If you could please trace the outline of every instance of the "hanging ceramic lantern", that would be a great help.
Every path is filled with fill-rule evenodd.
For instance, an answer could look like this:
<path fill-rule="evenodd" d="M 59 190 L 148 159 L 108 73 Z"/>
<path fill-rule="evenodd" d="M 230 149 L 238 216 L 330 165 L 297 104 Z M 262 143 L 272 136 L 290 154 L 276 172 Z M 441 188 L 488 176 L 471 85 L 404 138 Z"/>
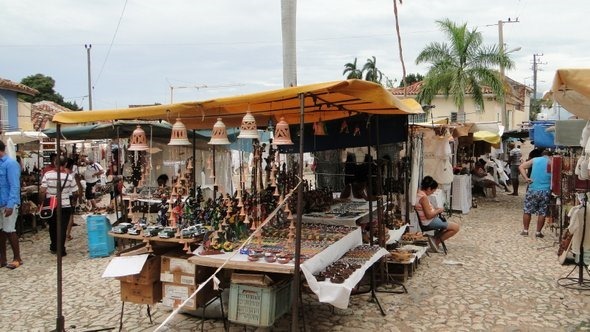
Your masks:
<path fill-rule="evenodd" d="M 314 135 L 317 136 L 325 136 L 327 135 L 324 122 L 320 120 L 319 122 L 315 122 L 313 125 Z"/>
<path fill-rule="evenodd" d="M 142 129 L 140 125 L 137 125 L 137 128 L 134 130 L 130 139 L 130 143 L 128 149 L 130 151 L 145 151 L 149 149 L 149 147 L 147 143 L 147 139 L 145 131 Z"/>
<path fill-rule="evenodd" d="M 172 146 L 183 145 L 191 145 L 190 141 L 188 140 L 188 136 L 186 127 L 181 121 L 178 117 L 172 128 L 172 132 L 170 142 L 167 144 Z"/>
<path fill-rule="evenodd" d="M 243 116 L 242 122 L 240 128 L 240 134 L 236 137 L 241 138 L 259 139 L 259 136 L 255 119 L 252 114 L 248 111 L 244 117 Z"/>
<path fill-rule="evenodd" d="M 214 125 L 212 133 L 211 139 L 208 144 L 215 145 L 227 145 L 231 144 L 228 139 L 227 134 L 226 127 L 221 118 L 217 118 L 217 122 Z"/>
<path fill-rule="evenodd" d="M 292 145 L 294 144 L 291 139 L 289 127 L 288 123 L 284 120 L 284 117 L 281 117 L 280 121 L 277 123 L 275 131 L 274 136 L 273 144 L 278 145 Z"/>

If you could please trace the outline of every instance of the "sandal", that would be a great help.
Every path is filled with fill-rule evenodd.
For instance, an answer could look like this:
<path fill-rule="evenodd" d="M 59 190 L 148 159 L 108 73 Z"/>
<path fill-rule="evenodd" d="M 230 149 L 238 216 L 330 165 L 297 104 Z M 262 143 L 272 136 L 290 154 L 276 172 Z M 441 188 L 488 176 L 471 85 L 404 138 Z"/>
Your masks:
<path fill-rule="evenodd" d="M 17 261 L 15 260 L 5 266 L 10 269 L 15 269 L 21 266 L 22 264 L 23 266 L 23 262 L 21 261 Z"/>

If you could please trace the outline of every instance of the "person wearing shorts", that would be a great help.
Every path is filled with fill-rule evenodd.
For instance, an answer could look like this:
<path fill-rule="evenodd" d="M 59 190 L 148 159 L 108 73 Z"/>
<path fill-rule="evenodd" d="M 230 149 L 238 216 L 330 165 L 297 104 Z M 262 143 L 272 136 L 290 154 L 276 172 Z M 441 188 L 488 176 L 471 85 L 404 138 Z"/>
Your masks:
<path fill-rule="evenodd" d="M 16 223 L 20 201 L 20 178 L 21 170 L 20 166 L 16 160 L 9 157 L 5 152 L 6 146 L 4 142 L 0 141 L 0 239 L 0 267 L 7 267 L 13 269 L 17 268 L 23 264 L 20 254 L 20 250 L 18 238 L 16 231 Z M 9 264 L 7 261 L 7 250 L 6 245 L 7 239 L 10 244 L 13 254 L 13 259 Z"/>
<path fill-rule="evenodd" d="M 95 162 L 92 158 L 88 157 L 86 159 L 86 170 L 84 174 L 85 182 L 86 182 L 85 197 L 91 204 L 93 211 L 97 207 L 96 205 L 94 191 L 94 187 L 100 179 L 100 175 L 104 174 L 104 170 L 100 164 Z"/>
<path fill-rule="evenodd" d="M 536 238 L 542 238 L 545 236 L 541 232 L 545 222 L 545 218 L 548 213 L 551 196 L 550 185 L 551 187 L 551 173 L 548 167 L 550 160 L 550 152 L 546 149 L 541 156 L 529 160 L 520 165 L 519 170 L 520 174 L 528 184 L 528 188 L 524 199 L 523 220 L 523 229 L 520 234 L 527 237 L 532 214 L 538 215 L 536 233 Z M 531 169 L 530 178 L 527 174 L 527 169 Z"/>
<path fill-rule="evenodd" d="M 426 176 L 422 181 L 416 197 L 415 209 L 418 213 L 419 221 L 422 225 L 427 226 L 433 229 L 442 230 L 441 235 L 435 239 L 435 246 L 438 246 L 442 242 L 453 236 L 461 229 L 457 223 L 444 221 L 438 216 L 444 211 L 444 208 L 434 208 L 427 197 L 434 193 L 438 187 L 438 183 L 430 176 Z"/>

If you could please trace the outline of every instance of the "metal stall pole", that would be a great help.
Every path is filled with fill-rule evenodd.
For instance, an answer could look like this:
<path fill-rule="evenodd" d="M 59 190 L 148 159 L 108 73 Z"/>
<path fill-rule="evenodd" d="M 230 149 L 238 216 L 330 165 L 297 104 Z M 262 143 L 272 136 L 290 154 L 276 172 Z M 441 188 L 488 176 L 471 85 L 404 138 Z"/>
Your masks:
<path fill-rule="evenodd" d="M 196 177 L 196 168 L 197 170 L 196 163 L 196 131 L 194 128 L 192 131 L 193 135 L 192 140 L 193 146 L 193 162 L 192 160 L 193 166 L 193 175 L 192 173 L 193 179 L 193 189 L 195 197 L 196 197 L 197 182 Z"/>
<path fill-rule="evenodd" d="M 373 178 L 372 169 L 373 160 L 372 158 L 370 149 L 372 144 L 371 140 L 372 130 L 371 116 L 370 114 L 367 121 L 368 135 L 368 142 L 367 149 L 369 157 L 369 163 L 367 169 L 368 173 L 367 180 L 367 196 L 369 207 L 369 244 L 372 246 L 374 243 L 372 221 L 373 221 L 372 202 L 373 191 L 372 184 L 372 176 Z M 376 286 L 375 285 L 375 270 L 374 265 L 370 267 L 370 289 L 371 297 L 369 301 L 374 301 L 377 305 L 382 315 L 385 316 L 385 313 L 376 295 L 375 290 Z"/>
<path fill-rule="evenodd" d="M 297 215 L 296 232 L 294 272 L 294 278 L 292 290 L 292 311 L 291 309 L 292 320 L 291 331 L 299 331 L 299 313 L 300 276 L 301 235 L 302 231 L 303 199 L 303 185 L 299 185 L 297 193 Z M 299 146 L 299 167 L 298 171 L 299 175 L 299 181 L 303 181 L 303 173 L 304 135 L 304 117 L 305 103 L 304 105 L 305 95 L 302 93 L 299 94 L 300 110 Z"/>
<path fill-rule="evenodd" d="M 60 147 L 61 127 L 60 123 L 56 123 L 56 150 L 57 158 L 56 156 L 57 172 L 57 205 L 56 209 L 57 247 L 57 304 L 56 331 L 59 332 L 65 331 L 65 321 L 62 310 L 62 261 L 63 247 L 62 243 L 63 239 L 62 228 L 62 212 L 61 214 L 62 204 L 61 200 L 62 196 L 61 173 L 61 149 Z"/>

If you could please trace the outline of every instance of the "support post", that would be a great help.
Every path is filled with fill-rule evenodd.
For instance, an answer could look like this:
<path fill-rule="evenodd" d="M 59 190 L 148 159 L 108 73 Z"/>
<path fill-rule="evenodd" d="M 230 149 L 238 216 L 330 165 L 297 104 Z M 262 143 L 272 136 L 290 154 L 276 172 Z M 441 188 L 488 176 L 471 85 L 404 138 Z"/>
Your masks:
<path fill-rule="evenodd" d="M 294 278 L 292 292 L 292 320 L 291 331 L 299 331 L 299 311 L 300 299 L 299 295 L 300 289 L 300 278 L 301 280 L 300 269 L 301 241 L 303 206 L 303 185 L 299 185 L 297 195 L 297 207 L 296 230 L 294 273 Z M 299 94 L 300 112 L 299 143 L 299 166 L 298 170 L 299 176 L 299 180 L 302 181 L 303 177 L 303 173 L 304 129 L 304 118 L 305 102 L 304 104 L 305 94 Z"/>

